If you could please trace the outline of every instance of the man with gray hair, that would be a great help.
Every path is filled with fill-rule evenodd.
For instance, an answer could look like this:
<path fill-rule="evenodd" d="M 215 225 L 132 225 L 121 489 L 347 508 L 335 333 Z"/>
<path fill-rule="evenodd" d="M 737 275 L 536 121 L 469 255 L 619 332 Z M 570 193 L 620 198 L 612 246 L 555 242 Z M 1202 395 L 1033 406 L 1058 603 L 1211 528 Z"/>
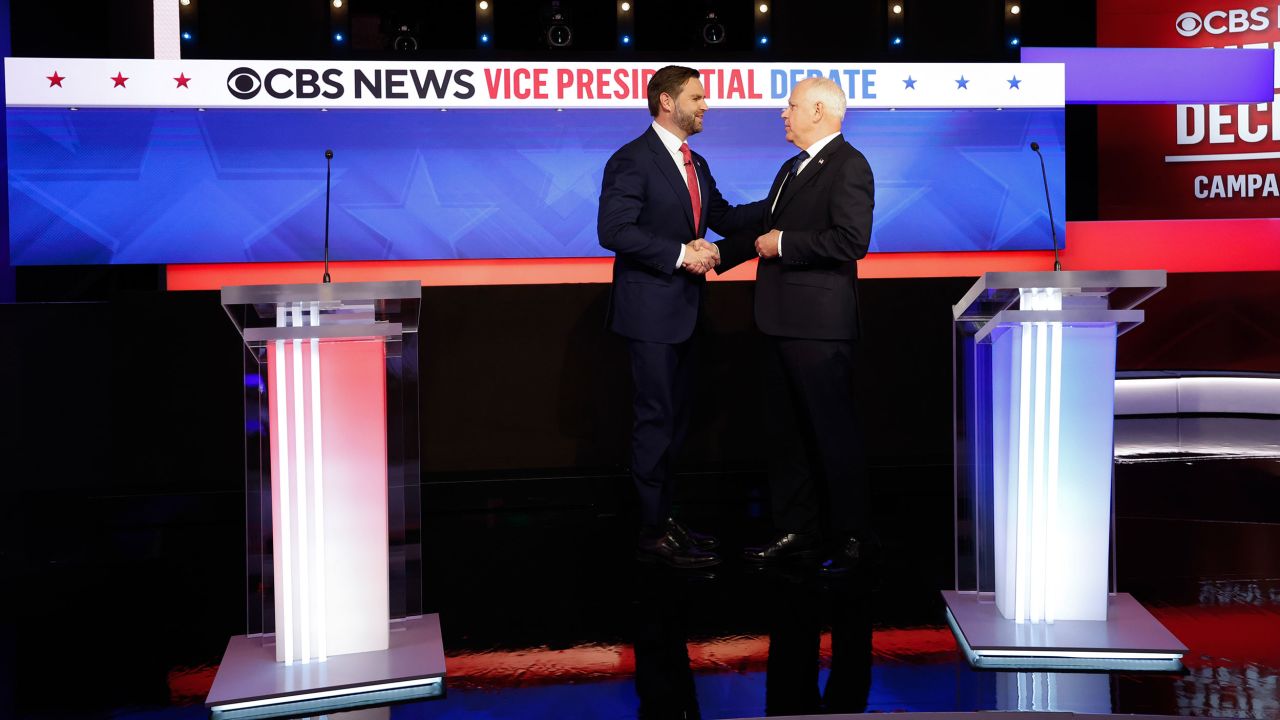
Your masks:
<path fill-rule="evenodd" d="M 746 559 L 757 563 L 827 558 L 821 569 L 828 574 L 840 574 L 865 563 L 879 548 L 870 526 L 865 458 L 853 398 L 854 347 L 860 330 L 856 264 L 868 251 L 874 202 L 874 178 L 867 159 L 840 134 L 847 103 L 842 88 L 827 78 L 810 78 L 797 83 L 781 115 L 787 140 L 802 151 L 780 168 L 766 201 L 771 210 L 761 232 L 730 236 L 719 242 L 722 271 L 758 256 L 754 319 L 769 341 L 764 378 L 770 426 L 760 436 L 770 450 L 769 482 L 773 521 L 778 534 L 767 546 L 746 549 Z"/>

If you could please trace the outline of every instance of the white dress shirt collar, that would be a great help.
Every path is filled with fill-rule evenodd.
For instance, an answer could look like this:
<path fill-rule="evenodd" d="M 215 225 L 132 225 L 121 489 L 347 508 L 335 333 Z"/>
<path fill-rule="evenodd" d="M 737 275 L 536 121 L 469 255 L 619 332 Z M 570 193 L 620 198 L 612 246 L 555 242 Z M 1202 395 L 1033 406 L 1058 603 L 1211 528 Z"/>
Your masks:
<path fill-rule="evenodd" d="M 652 127 L 665 147 L 674 155 L 681 156 L 680 150 L 680 146 L 688 141 L 680 139 L 667 129 L 654 120 Z"/>
<path fill-rule="evenodd" d="M 802 171 L 814 157 L 818 154 L 833 140 L 842 133 L 838 131 L 817 140 L 804 150 L 808 153 L 808 156 L 801 165 L 797 172 Z"/>

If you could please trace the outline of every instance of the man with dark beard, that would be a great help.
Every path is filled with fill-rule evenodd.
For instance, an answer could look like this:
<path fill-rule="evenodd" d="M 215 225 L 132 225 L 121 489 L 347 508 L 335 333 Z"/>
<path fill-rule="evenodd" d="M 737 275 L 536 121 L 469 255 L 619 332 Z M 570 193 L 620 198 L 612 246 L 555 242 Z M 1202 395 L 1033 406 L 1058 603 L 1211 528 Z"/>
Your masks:
<path fill-rule="evenodd" d="M 671 517 L 674 487 L 673 464 L 687 431 L 694 364 L 694 333 L 705 288 L 705 274 L 718 262 L 718 250 L 702 237 L 709 226 L 723 235 L 761 225 L 768 213 L 764 201 L 731 208 L 719 193 L 706 161 L 688 148 L 687 138 L 701 131 L 707 104 L 697 70 L 669 65 L 657 71 L 648 84 L 648 103 L 653 122 L 648 130 L 613 154 L 604 170 L 598 217 L 598 235 L 601 245 L 615 253 L 608 323 L 611 330 L 627 339 L 634 384 L 631 473 L 639 496 L 642 526 L 637 555 L 641 560 L 662 562 L 677 567 L 705 567 L 719 563 L 715 538 L 692 531 Z"/>

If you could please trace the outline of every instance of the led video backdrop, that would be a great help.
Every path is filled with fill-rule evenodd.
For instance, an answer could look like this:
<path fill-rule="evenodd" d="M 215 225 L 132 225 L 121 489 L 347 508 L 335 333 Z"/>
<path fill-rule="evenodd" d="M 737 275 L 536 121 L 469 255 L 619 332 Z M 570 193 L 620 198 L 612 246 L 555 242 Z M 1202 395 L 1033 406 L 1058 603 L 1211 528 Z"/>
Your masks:
<path fill-rule="evenodd" d="M 1197 104 L 1098 107 L 1099 215 L 1105 220 L 1280 217 L 1280 184 L 1275 165 L 1280 158 L 1280 116 L 1273 102 L 1246 104 Z M 1226 4 L 1215 0 L 1187 0 L 1178 4 L 1160 0 L 1098 0 L 1098 43 L 1099 47 L 1268 48 L 1280 45 L 1280 5 L 1261 3 Z M 1274 87 L 1280 91 L 1280 67 L 1274 69 Z"/>
<path fill-rule="evenodd" d="M 504 106 L 397 109 L 254 107 L 33 107 L 14 104 L 13 67 L 9 67 L 8 131 L 11 250 L 14 264 L 281 262 L 321 257 L 325 200 L 325 148 L 334 149 L 330 244 L 334 260 L 580 257 L 607 255 L 596 239 L 595 224 L 602 171 L 609 154 L 644 131 L 651 120 L 642 103 L 567 108 Z M 890 109 L 882 95 L 904 84 L 882 65 L 875 85 L 853 85 L 845 136 L 867 156 L 877 177 L 873 252 L 1045 249 L 1049 244 L 1049 225 L 1039 161 L 1027 146 L 1034 139 L 1045 154 L 1059 238 L 1065 233 L 1064 118 L 1061 107 Z M 778 110 L 783 102 L 761 72 L 766 91 L 747 108 L 712 97 L 703 132 L 690 142 L 706 158 L 721 190 L 732 204 L 763 198 L 779 165 L 798 151 L 785 142 Z M 965 97 L 944 66 L 926 66 L 939 71 L 935 85 Z M 876 86 L 884 89 L 876 108 L 858 105 Z M 1004 79 L 1013 66 L 999 66 L 1000 89 L 1016 92 Z"/>

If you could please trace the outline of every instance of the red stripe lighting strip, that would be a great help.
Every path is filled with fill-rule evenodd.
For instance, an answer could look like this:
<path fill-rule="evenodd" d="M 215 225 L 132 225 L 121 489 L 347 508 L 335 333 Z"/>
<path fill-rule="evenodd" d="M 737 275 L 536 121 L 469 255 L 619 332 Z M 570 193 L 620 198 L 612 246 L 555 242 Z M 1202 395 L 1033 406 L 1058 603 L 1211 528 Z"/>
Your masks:
<path fill-rule="evenodd" d="M 1067 247 L 1060 253 L 1064 269 L 1072 270 L 1164 269 L 1171 273 L 1269 271 L 1280 271 L 1280 219 L 1067 222 Z M 373 261 L 331 263 L 331 274 L 342 282 L 418 279 L 427 287 L 493 285 L 608 283 L 611 278 L 612 257 L 469 260 Z M 858 262 L 860 278 L 976 277 L 984 272 L 1046 270 L 1052 268 L 1052 250 L 1040 251 L 989 252 L 875 253 Z M 213 290 L 229 285 L 253 285 L 319 282 L 323 272 L 322 263 L 250 263 L 167 265 L 168 290 Z M 722 275 L 712 274 L 712 281 L 743 281 L 755 278 L 754 260 Z"/>

